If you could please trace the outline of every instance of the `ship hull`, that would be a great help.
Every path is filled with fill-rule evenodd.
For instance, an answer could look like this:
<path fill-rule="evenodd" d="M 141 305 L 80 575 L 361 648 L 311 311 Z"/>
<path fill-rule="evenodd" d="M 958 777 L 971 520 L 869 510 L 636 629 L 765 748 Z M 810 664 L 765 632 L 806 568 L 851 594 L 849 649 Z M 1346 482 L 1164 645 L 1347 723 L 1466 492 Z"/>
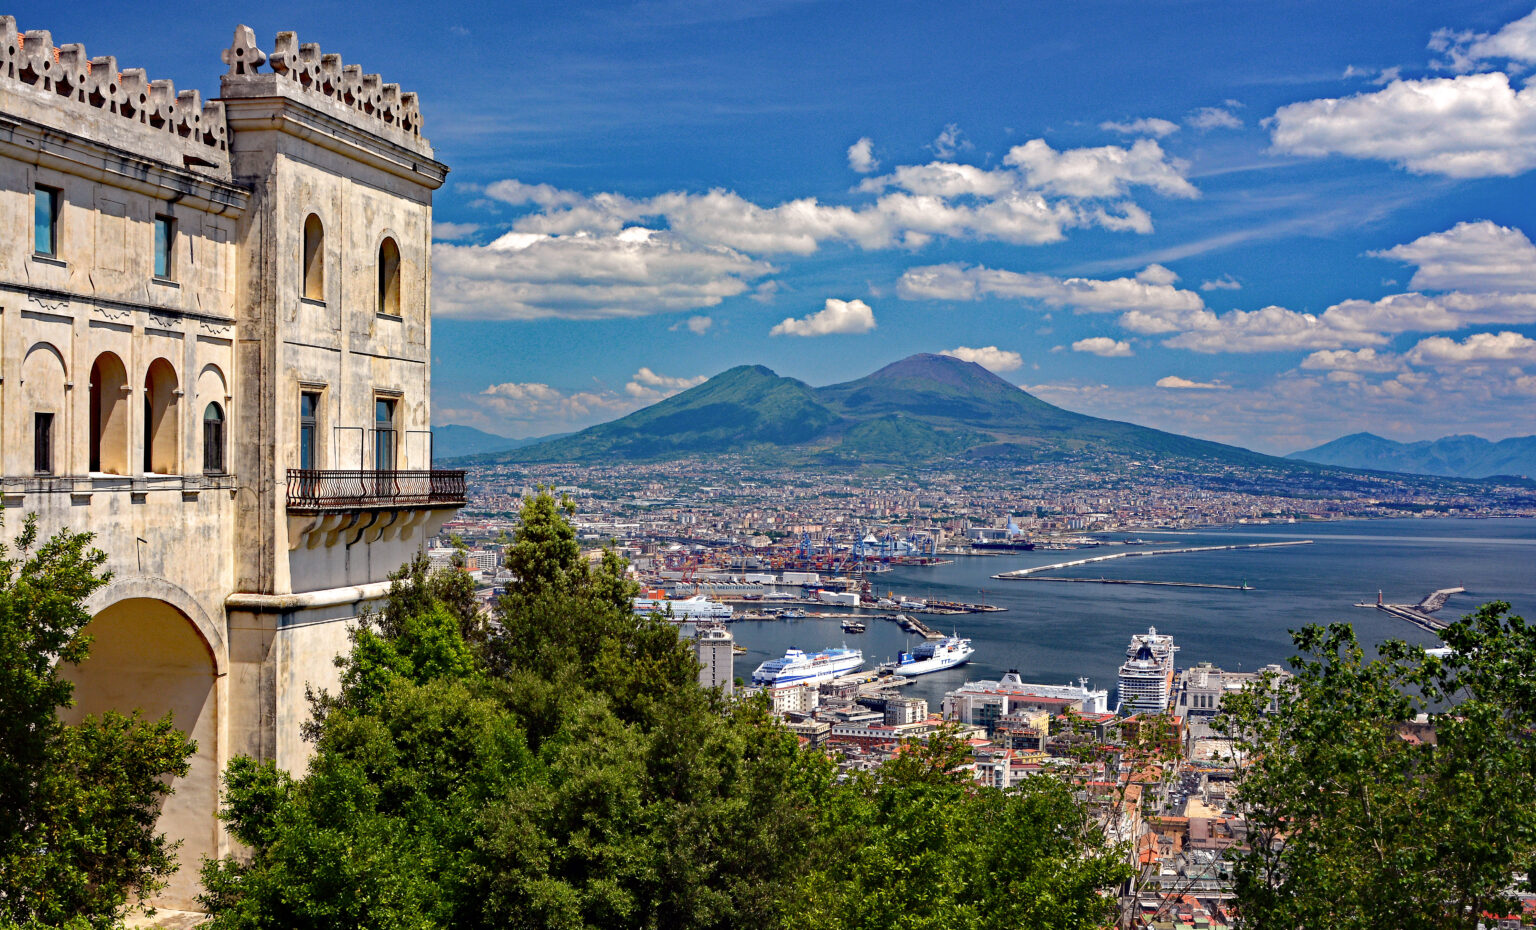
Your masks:
<path fill-rule="evenodd" d="M 863 664 L 863 655 L 855 650 L 854 654 L 816 665 L 809 663 L 793 666 L 780 670 L 765 670 L 762 665 L 753 673 L 752 680 L 754 684 L 769 687 L 783 687 L 791 685 L 820 683 L 840 676 L 857 669 Z"/>
<path fill-rule="evenodd" d="M 966 664 L 975 652 L 973 650 L 960 654 L 887 666 L 894 674 L 904 676 L 912 676 L 928 674 L 953 668 Z"/>

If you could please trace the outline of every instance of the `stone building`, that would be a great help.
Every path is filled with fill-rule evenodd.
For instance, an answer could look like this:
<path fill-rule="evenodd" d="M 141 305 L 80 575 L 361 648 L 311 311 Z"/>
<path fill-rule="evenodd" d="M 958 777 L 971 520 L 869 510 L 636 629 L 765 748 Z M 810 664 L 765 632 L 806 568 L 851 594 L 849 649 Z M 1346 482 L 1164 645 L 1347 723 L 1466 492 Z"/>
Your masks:
<path fill-rule="evenodd" d="M 0 474 L 8 543 L 32 511 L 46 534 L 64 526 L 94 532 L 115 578 L 92 602 L 92 657 L 75 670 L 76 716 L 108 709 L 171 713 L 199 748 L 161 813 L 160 828 L 181 841 L 182 870 L 158 903 L 174 908 L 191 902 L 199 858 L 226 853 L 229 841 L 215 819 L 220 772 L 231 755 L 248 754 L 299 772 L 308 756 L 298 728 L 307 715 L 304 686 L 334 684 L 333 656 L 346 647 L 347 621 L 387 591 L 386 574 L 411 557 L 464 500 L 464 474 L 432 469 L 429 425 L 431 205 L 448 169 L 432 157 L 415 96 L 284 32 L 263 52 L 247 27 L 236 28 L 218 98 L 210 101 L 70 44 L 56 48 L 48 31 L 19 32 L 11 17 L 0 17 L 0 238 Z"/>

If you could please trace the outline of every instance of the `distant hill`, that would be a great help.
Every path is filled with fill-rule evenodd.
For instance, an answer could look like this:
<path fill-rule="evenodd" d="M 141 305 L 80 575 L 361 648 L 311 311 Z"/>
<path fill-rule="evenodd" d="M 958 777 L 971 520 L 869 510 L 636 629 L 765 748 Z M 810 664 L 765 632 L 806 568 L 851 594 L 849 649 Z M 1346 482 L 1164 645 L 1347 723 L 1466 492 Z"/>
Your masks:
<path fill-rule="evenodd" d="M 815 388 L 760 366 L 742 366 L 728 370 L 695 387 L 619 419 L 562 438 L 488 457 L 496 461 L 527 462 L 667 459 L 692 454 L 731 452 L 777 462 L 922 462 L 945 458 L 1032 460 L 1107 452 L 1154 458 L 1168 456 L 1291 470 L 1303 466 L 1239 448 L 1071 412 L 1048 404 L 976 364 L 945 356 L 924 354 L 911 356 L 854 381 Z"/>
<path fill-rule="evenodd" d="M 552 437 L 545 436 L 516 439 L 487 432 L 467 426 L 450 424 L 432 427 L 433 445 L 433 458 L 439 461 L 480 454 L 502 452 L 546 441 Z"/>
<path fill-rule="evenodd" d="M 1292 453 L 1289 458 L 1349 468 L 1474 479 L 1500 475 L 1536 477 L 1536 436 L 1514 437 L 1495 442 L 1472 435 L 1452 435 L 1429 441 L 1402 443 L 1364 432 L 1345 436 L 1308 450 Z"/>

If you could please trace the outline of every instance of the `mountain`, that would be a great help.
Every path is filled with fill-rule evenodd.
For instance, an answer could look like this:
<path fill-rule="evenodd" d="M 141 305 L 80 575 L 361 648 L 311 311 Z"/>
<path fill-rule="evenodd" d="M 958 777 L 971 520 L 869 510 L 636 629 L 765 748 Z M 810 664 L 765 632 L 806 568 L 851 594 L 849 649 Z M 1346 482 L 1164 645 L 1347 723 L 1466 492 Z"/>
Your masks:
<path fill-rule="evenodd" d="M 1452 435 L 1429 441 L 1402 443 L 1361 431 L 1310 449 L 1293 453 L 1288 458 L 1329 465 L 1360 469 L 1475 479 L 1498 475 L 1513 475 L 1536 477 L 1536 436 L 1514 437 L 1495 442 L 1472 435 Z"/>
<path fill-rule="evenodd" d="M 433 458 L 439 461 L 480 454 L 502 452 L 546 441 L 554 437 L 546 436 L 517 439 L 497 435 L 466 426 L 450 424 L 432 427 L 433 445 Z"/>
<path fill-rule="evenodd" d="M 979 459 L 1038 459 L 1109 452 L 1151 458 L 1167 456 L 1210 460 L 1230 464 L 1301 467 L 1243 449 L 1067 411 L 1048 404 L 976 364 L 945 356 L 922 354 L 903 359 L 855 381 L 814 388 L 760 366 L 742 366 L 728 370 L 695 387 L 619 419 L 561 438 L 492 457 L 497 461 L 522 462 L 659 459 L 727 451 L 778 462 L 919 462 L 952 457 Z"/>

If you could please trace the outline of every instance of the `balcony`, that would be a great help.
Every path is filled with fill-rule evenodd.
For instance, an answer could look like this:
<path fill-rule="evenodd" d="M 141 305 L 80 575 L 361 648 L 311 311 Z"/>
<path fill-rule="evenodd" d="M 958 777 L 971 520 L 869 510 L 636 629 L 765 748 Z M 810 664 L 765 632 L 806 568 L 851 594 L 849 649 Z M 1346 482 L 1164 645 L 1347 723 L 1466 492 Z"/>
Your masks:
<path fill-rule="evenodd" d="M 360 470 L 354 471 L 304 469 L 288 469 L 287 474 L 287 508 L 290 514 L 320 514 L 380 510 L 461 508 L 466 502 L 466 473 L 461 470 L 381 471 Z"/>

